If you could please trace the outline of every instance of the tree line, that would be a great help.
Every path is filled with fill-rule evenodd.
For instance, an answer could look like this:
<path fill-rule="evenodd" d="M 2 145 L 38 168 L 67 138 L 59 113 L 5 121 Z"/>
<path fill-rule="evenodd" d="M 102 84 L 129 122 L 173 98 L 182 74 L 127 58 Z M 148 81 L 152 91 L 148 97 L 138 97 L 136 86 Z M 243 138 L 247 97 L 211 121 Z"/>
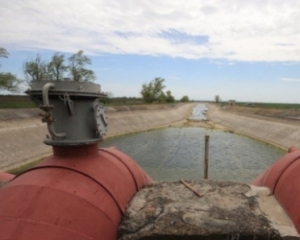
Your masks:
<path fill-rule="evenodd" d="M 92 70 L 86 68 L 86 65 L 91 65 L 91 59 L 85 56 L 83 51 L 79 50 L 78 52 L 72 55 L 66 59 L 65 55 L 58 52 L 54 54 L 49 62 L 44 61 L 39 54 L 33 59 L 24 62 L 23 67 L 23 71 L 25 76 L 25 80 L 30 86 L 30 82 L 35 81 L 61 81 L 66 80 L 66 77 L 68 77 L 72 80 L 78 82 L 89 82 L 95 80 L 96 76 Z M 9 72 L 0 72 L 0 90 L 7 90 L 13 92 L 18 91 L 19 84 L 24 81 L 19 79 L 13 74 Z M 4 48 L 0 47 L 0 57 L 5 58 L 9 58 L 9 52 Z"/>
<path fill-rule="evenodd" d="M 140 94 L 141 94 L 143 99 L 145 103 L 171 103 L 175 102 L 175 99 L 170 90 L 169 90 L 165 92 L 163 91 L 165 88 L 164 81 L 166 81 L 162 78 L 158 77 L 147 83 L 143 84 L 142 87 Z M 182 102 L 188 102 L 189 100 L 188 96 L 184 95 L 180 100 Z"/>
<path fill-rule="evenodd" d="M 17 79 L 16 75 L 13 74 L 9 72 L 0 72 L 0 90 L 6 90 L 11 91 L 13 92 L 18 90 L 18 87 L 21 82 L 19 79 Z M 4 48 L 0 47 L 0 58 L 8 58 L 9 54 L 7 50 Z M 1 68 L 1 63 L 0 66 Z"/>
<path fill-rule="evenodd" d="M 66 63 L 65 55 L 60 53 L 55 53 L 49 62 L 46 62 L 41 59 L 40 55 L 37 55 L 36 58 L 31 60 L 24 63 L 23 68 L 27 82 L 36 81 L 42 81 L 46 80 L 51 81 L 60 81 L 64 80 L 65 76 L 70 77 L 73 81 L 80 82 L 87 82 L 95 80 L 95 75 L 93 71 L 84 67 L 91 64 L 91 60 L 86 56 L 84 54 L 82 50 L 79 50 L 78 52 L 72 55 L 68 58 Z"/>
<path fill-rule="evenodd" d="M 57 81 L 70 80 L 78 82 L 87 82 L 94 81 L 96 78 L 95 73 L 91 70 L 86 68 L 86 65 L 91 65 L 91 59 L 85 56 L 83 50 L 80 50 L 68 58 L 63 54 L 58 52 L 54 54 L 48 62 L 44 61 L 38 53 L 35 58 L 24 62 L 23 66 L 23 70 L 25 77 L 25 81 L 29 86 L 32 81 Z M 147 83 L 143 84 L 140 93 L 144 102 L 147 103 L 172 103 L 176 101 L 170 90 L 165 91 L 164 78 L 158 77 Z M 12 92 L 17 91 L 22 80 L 18 79 L 14 74 L 7 72 L 0 72 L 0 90 L 7 90 Z M 0 57 L 4 58 L 8 58 L 9 54 L 5 48 L 0 47 Z M 180 100 L 181 102 L 185 102 L 189 101 L 188 96 L 183 96 Z M 112 96 L 112 92 L 107 92 L 108 98 Z M 67 75 L 70 78 L 66 78 Z"/>

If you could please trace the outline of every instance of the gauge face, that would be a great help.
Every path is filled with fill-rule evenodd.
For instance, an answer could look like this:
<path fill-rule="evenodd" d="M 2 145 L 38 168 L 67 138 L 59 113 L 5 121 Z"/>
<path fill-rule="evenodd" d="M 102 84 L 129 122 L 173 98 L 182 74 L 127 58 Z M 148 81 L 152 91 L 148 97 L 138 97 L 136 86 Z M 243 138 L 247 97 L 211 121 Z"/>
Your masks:
<path fill-rule="evenodd" d="M 106 135 L 108 123 L 107 124 L 107 119 L 104 108 L 101 104 L 97 103 L 96 103 L 94 107 L 95 113 L 95 119 L 97 128 L 96 130 L 97 136 L 101 138 Z"/>

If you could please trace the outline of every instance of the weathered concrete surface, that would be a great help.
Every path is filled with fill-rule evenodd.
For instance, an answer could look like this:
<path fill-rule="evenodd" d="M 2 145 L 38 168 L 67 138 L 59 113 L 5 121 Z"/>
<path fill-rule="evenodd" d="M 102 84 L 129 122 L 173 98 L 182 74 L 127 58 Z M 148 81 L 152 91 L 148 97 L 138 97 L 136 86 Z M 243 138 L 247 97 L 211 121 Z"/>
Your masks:
<path fill-rule="evenodd" d="M 0 109 L 0 120 L 11 120 L 22 119 L 26 119 L 34 117 L 38 115 L 40 111 L 38 108 L 34 108 L 30 109 L 31 108 L 26 108 L 24 109 Z"/>
<path fill-rule="evenodd" d="M 45 124 L 41 123 L 41 119 L 35 118 L 33 119 L 21 119 L 5 121 L 0 121 L 0 169 L 3 171 L 23 165 L 42 157 L 46 156 L 51 151 L 51 147 L 44 145 L 42 142 L 45 137 L 47 132 Z"/>
<path fill-rule="evenodd" d="M 270 196 L 268 188 L 260 188 L 238 183 L 210 181 L 201 181 L 197 182 L 187 182 L 196 190 L 202 194 L 201 199 L 197 196 L 181 182 L 165 183 L 157 183 L 147 186 L 136 194 L 129 204 L 127 211 L 119 228 L 119 240 L 158 239 L 156 240 L 167 239 L 251 239 L 298 239 L 299 237 L 292 223 L 273 196 Z"/>
<path fill-rule="evenodd" d="M 300 126 L 290 124 L 287 122 L 277 122 L 276 119 L 270 120 L 271 119 L 265 120 L 247 116 L 243 116 L 228 112 L 221 109 L 212 104 L 208 104 L 209 107 L 208 118 L 215 123 L 223 126 L 237 133 L 240 133 L 252 137 L 256 138 L 280 147 L 286 149 L 292 146 L 300 147 Z"/>
<path fill-rule="evenodd" d="M 39 109 L 32 109 L 10 110 L 6 109 L 0 111 L 0 169 L 4 171 L 11 169 L 48 155 L 51 151 L 51 147 L 44 145 L 42 141 L 47 133 L 46 127 L 37 116 L 40 111 Z M 151 105 L 131 106 L 109 107 L 107 109 L 109 124 L 108 136 L 112 136 L 127 133 L 146 130 L 169 125 L 186 119 L 190 114 L 195 103 L 177 106 L 169 105 Z M 293 145 L 300 147 L 300 126 L 289 124 L 285 122 L 279 122 L 238 115 L 225 111 L 220 110 L 212 104 L 208 104 L 209 109 L 208 113 L 208 117 L 214 124 L 223 126 L 238 133 L 244 134 L 273 144 L 283 148 L 287 148 Z"/>
<path fill-rule="evenodd" d="M 171 105 L 166 108 L 166 106 L 160 109 L 153 109 L 145 111 L 143 110 L 128 111 L 108 112 L 108 117 L 109 125 L 108 136 L 112 136 L 117 135 L 134 132 L 147 130 L 170 125 L 171 124 L 186 120 L 191 114 L 192 110 L 196 103 L 189 103 L 191 104 L 177 105 Z"/>
<path fill-rule="evenodd" d="M 51 147 L 43 144 L 43 140 L 48 133 L 47 131 L 46 124 L 42 123 L 37 113 L 42 112 L 37 109 L 19 110 L 0 110 L 0 170 L 5 171 L 9 169 L 15 168 L 46 156 L 51 153 Z M 111 107 L 107 109 L 109 125 L 108 136 L 113 136 L 121 134 L 146 130 L 173 124 L 177 122 L 182 121 L 189 117 L 195 104 L 196 103 L 188 103 L 190 104 L 168 105 L 158 105 L 122 107 Z"/>

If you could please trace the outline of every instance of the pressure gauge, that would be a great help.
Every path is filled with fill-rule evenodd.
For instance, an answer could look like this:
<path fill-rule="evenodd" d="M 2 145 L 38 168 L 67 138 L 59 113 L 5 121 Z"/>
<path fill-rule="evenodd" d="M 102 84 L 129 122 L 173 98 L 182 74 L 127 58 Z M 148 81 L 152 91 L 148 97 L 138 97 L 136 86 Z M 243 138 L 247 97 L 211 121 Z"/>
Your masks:
<path fill-rule="evenodd" d="M 95 113 L 96 129 L 96 133 L 99 138 L 103 138 L 106 135 L 108 123 L 107 122 L 107 118 L 105 112 L 105 110 L 103 106 L 97 102 L 96 102 L 94 106 Z"/>

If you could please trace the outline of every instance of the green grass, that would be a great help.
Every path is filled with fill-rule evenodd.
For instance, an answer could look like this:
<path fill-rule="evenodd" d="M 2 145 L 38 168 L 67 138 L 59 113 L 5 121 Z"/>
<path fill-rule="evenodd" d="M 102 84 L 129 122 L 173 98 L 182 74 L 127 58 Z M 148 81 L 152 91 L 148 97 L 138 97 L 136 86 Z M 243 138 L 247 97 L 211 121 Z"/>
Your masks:
<path fill-rule="evenodd" d="M 34 103 L 31 101 L 29 96 L 23 95 L 0 95 L 0 108 L 32 108 L 36 107 Z"/>
<path fill-rule="evenodd" d="M 36 105 L 32 102 L 0 102 L 0 109 L 11 108 L 36 108 Z"/>
<path fill-rule="evenodd" d="M 282 103 L 252 103 L 238 102 L 237 105 L 239 106 L 246 107 L 259 108 L 274 109 L 291 110 L 300 110 L 300 104 Z"/>
<path fill-rule="evenodd" d="M 42 159 L 36 160 L 34 161 L 29 163 L 16 168 L 11 169 L 7 172 L 15 175 L 17 175 L 33 167 L 43 159 L 45 158 L 40 158 Z"/>

